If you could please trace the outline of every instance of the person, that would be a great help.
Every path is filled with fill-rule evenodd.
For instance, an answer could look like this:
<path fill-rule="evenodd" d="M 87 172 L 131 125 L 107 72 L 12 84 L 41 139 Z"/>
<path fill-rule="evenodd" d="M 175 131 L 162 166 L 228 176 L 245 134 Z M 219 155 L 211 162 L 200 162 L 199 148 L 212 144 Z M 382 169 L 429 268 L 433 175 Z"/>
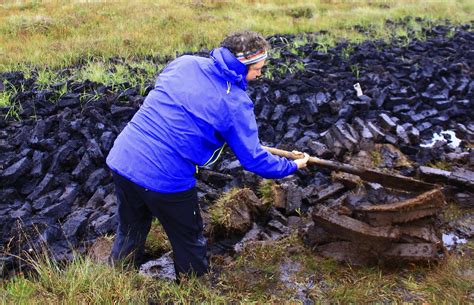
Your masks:
<path fill-rule="evenodd" d="M 195 175 L 197 168 L 215 162 L 226 142 L 245 169 L 266 178 L 282 178 L 307 165 L 308 155 L 294 161 L 272 155 L 261 146 L 251 100 L 245 91 L 248 83 L 261 75 L 269 47 L 268 42 L 259 34 L 248 30 L 228 35 L 217 49 L 212 50 L 210 58 L 186 55 L 179 57 L 170 63 L 158 76 L 154 88 L 146 97 L 143 104 L 116 139 L 106 161 L 112 171 L 118 203 L 118 226 L 110 257 L 113 262 L 126 258 L 137 259 L 142 255 L 146 238 L 154 215 L 162 225 L 172 246 L 174 264 L 177 277 L 193 273 L 199 276 L 207 272 L 208 264 L 206 253 L 207 240 L 203 235 L 203 224 L 198 204 Z"/>

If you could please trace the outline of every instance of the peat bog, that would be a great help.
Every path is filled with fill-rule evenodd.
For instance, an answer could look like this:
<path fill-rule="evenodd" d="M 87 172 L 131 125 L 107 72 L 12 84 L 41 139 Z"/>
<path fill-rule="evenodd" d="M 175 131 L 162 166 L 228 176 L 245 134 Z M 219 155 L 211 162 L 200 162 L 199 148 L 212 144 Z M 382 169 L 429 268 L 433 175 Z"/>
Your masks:
<path fill-rule="evenodd" d="M 445 199 L 466 208 L 474 208 L 474 34 L 471 23 L 457 27 L 446 25 L 429 27 L 424 30 L 425 40 L 366 41 L 359 44 L 338 43 L 335 47 L 325 50 L 313 39 L 317 34 L 269 36 L 275 57 L 269 59 L 264 78 L 250 85 L 248 92 L 253 101 L 262 143 L 269 146 L 308 152 L 313 156 L 379 169 L 444 185 L 441 202 L 425 208 L 432 211 L 414 218 L 385 222 L 368 217 L 367 207 L 405 201 L 420 195 L 388 190 L 379 185 L 312 168 L 271 184 L 244 170 L 229 150 L 210 168 L 202 169 L 197 186 L 211 242 L 211 253 L 229 255 L 242 250 L 242 243 L 278 239 L 297 230 L 309 247 L 316 247 L 315 253 L 354 263 L 375 262 L 369 257 L 345 255 L 353 250 L 351 243 L 366 239 L 359 254 L 371 250 L 371 239 L 385 242 L 388 261 L 435 261 L 443 257 L 442 231 L 463 228 L 455 233 L 463 238 L 473 238 L 472 213 L 464 216 L 464 223 L 443 223 L 438 216 Z M 0 74 L 0 91 L 11 92 L 11 105 L 0 109 L 0 222 L 1 272 L 5 273 L 22 263 L 13 256 L 46 245 L 52 256 L 59 260 L 71 260 L 74 250 L 84 254 L 98 237 L 114 233 L 117 223 L 115 216 L 115 197 L 110 173 L 104 161 L 116 137 L 140 106 L 153 83 L 152 78 L 143 85 L 114 87 L 90 81 L 68 81 L 40 87 L 34 77 L 26 78 L 23 72 L 9 72 Z M 248 201 L 265 200 L 254 196 L 261 193 L 266 182 L 273 205 L 264 212 L 253 213 L 252 203 L 248 205 L 247 218 L 239 219 L 246 230 L 221 234 L 212 233 L 209 212 L 221 193 L 234 188 L 248 187 Z M 335 224 L 322 225 L 330 219 L 338 224 L 328 213 L 369 226 L 380 232 L 379 226 L 411 226 L 411 233 L 381 236 L 365 235 L 352 227 L 331 231 Z M 392 250 L 393 244 L 421 245 L 420 249 Z M 149 58 L 151 62 L 164 64 L 163 59 Z M 431 245 L 428 252 L 422 252 L 425 245 Z M 69 74 L 67 69 L 53 73 Z"/>

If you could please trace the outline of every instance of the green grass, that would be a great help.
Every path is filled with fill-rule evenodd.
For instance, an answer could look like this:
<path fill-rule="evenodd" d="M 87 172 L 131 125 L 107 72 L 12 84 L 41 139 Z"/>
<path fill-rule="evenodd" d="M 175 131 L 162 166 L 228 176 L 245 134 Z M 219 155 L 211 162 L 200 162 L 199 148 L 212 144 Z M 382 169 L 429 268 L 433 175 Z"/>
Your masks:
<path fill-rule="evenodd" d="M 178 285 L 172 282 L 150 279 L 139 275 L 136 270 L 119 267 L 114 268 L 98 263 L 87 257 L 78 257 L 67 266 L 63 266 L 43 256 L 33 261 L 34 272 L 29 276 L 21 273 L 0 283 L 0 301 L 4 304 L 143 304 L 151 300 L 157 303 L 173 302 L 178 303 L 230 303 L 234 302 L 249 303 L 302 303 L 296 296 L 303 295 L 317 303 L 358 303 L 377 302 L 449 304 L 468 303 L 474 301 L 470 295 L 474 290 L 473 282 L 474 262 L 472 255 L 474 245 L 470 243 L 464 246 L 461 255 L 450 254 L 439 264 L 424 266 L 407 265 L 403 267 L 390 269 L 378 267 L 352 267 L 322 258 L 304 246 L 296 234 L 282 240 L 274 242 L 259 242 L 245 248 L 243 252 L 230 261 L 218 255 L 211 257 L 211 273 L 200 279 L 191 278 Z M 281 278 L 286 273 L 287 281 Z"/>
<path fill-rule="evenodd" d="M 0 92 L 0 107 L 5 107 L 10 105 L 11 103 L 12 92 L 8 91 L 4 91 Z"/>
<path fill-rule="evenodd" d="M 163 68 L 165 64 L 159 64 L 152 61 L 146 60 L 116 63 L 102 59 L 95 59 L 76 67 L 62 70 L 49 69 L 44 67 L 36 68 L 32 68 L 28 66 L 22 66 L 24 77 L 26 79 L 33 78 L 35 89 L 39 91 L 44 90 L 53 91 L 48 100 L 53 103 L 57 102 L 61 96 L 67 93 L 71 84 L 87 81 L 102 85 L 107 87 L 107 92 L 117 92 L 132 88 L 136 89 L 140 95 L 145 96 L 148 88 L 152 87 L 154 81 L 157 75 Z M 13 102 L 18 94 L 25 91 L 24 85 L 20 83 L 16 86 L 4 80 L 4 88 L 0 93 L 0 107 L 12 106 L 6 117 L 11 117 L 16 119 L 20 119 L 18 113 L 20 105 Z M 99 93 L 92 90 L 85 90 L 81 93 L 81 101 L 84 103 L 102 98 L 106 93 Z"/>
<path fill-rule="evenodd" d="M 21 106 L 18 102 L 14 102 L 14 97 L 18 94 L 19 90 L 23 91 L 23 88 L 18 89 L 7 81 L 3 81 L 4 90 L 0 92 L 0 107 L 10 107 L 5 116 L 5 119 L 12 118 L 19 120 L 20 118 L 19 112 L 21 111 Z"/>
<path fill-rule="evenodd" d="M 365 35 L 356 30 L 355 25 L 366 26 L 373 37 L 387 38 L 390 34 L 385 24 L 386 19 L 399 20 L 407 16 L 421 17 L 437 21 L 448 19 L 455 23 L 471 22 L 474 11 L 474 3 L 468 0 L 422 1 L 405 0 L 317 1 L 298 0 L 258 1 L 254 0 L 232 1 L 200 0 L 117 1 L 113 2 L 99 1 L 90 2 L 78 1 L 19 1 L 7 0 L 0 3 L 0 71 L 15 70 L 31 65 L 52 68 L 69 66 L 80 60 L 118 56 L 124 58 L 135 58 L 149 55 L 174 57 L 177 53 L 213 48 L 230 32 L 241 29 L 251 29 L 265 34 L 313 32 L 325 30 L 332 34 L 322 36 L 319 48 L 324 51 L 333 44 L 333 40 L 343 38 L 356 42 L 366 39 Z M 416 23 L 408 23 L 408 27 L 400 26 L 400 35 L 408 31 L 422 33 Z"/>
<path fill-rule="evenodd" d="M 57 79 L 57 74 L 52 71 L 52 70 L 44 68 L 38 70 L 37 73 L 36 83 L 38 86 L 40 90 L 45 88 L 50 85 L 56 83 Z"/>
<path fill-rule="evenodd" d="M 155 257 L 160 256 L 167 252 L 171 250 L 171 245 L 168 240 L 165 232 L 162 226 L 156 218 L 152 220 L 152 225 L 145 244 L 145 252 L 149 255 Z"/>

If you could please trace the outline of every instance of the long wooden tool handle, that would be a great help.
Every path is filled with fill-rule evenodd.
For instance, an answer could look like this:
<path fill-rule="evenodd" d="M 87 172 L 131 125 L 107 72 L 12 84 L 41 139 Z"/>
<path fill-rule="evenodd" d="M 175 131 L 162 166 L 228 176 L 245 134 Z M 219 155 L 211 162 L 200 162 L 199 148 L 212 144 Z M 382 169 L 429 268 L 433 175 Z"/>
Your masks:
<path fill-rule="evenodd" d="M 308 163 L 334 171 L 340 171 L 356 175 L 369 182 L 375 182 L 388 187 L 409 191 L 424 191 L 432 189 L 436 187 L 435 185 L 400 175 L 385 173 L 372 169 L 368 169 L 349 165 L 314 157 L 310 157 Z M 298 159 L 302 157 L 300 154 L 296 154 L 288 151 L 265 146 L 262 147 L 273 154 L 290 159 Z"/>
<path fill-rule="evenodd" d="M 298 159 L 302 157 L 302 156 L 289 151 L 287 151 L 271 147 L 266 146 L 262 146 L 264 149 L 275 155 L 276 155 L 290 159 Z"/>
<path fill-rule="evenodd" d="M 313 164 L 332 170 L 337 170 L 355 174 L 358 175 L 361 171 L 360 169 L 352 166 L 347 165 L 332 161 L 322 159 L 315 157 L 310 157 L 308 163 Z M 263 148 L 273 154 L 293 160 L 302 158 L 302 155 L 293 153 L 293 152 L 283 150 L 271 147 L 263 146 Z"/>

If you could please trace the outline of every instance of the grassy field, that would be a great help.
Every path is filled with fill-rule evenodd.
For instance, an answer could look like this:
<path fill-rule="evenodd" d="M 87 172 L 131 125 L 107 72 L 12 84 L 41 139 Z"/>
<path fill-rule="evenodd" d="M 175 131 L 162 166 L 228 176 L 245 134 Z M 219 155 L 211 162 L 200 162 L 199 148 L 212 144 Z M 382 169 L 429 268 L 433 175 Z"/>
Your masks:
<path fill-rule="evenodd" d="M 474 261 L 472 257 L 474 245 L 471 243 L 459 250 L 457 255 L 450 255 L 440 264 L 422 267 L 411 265 L 401 268 L 389 269 L 377 267 L 355 268 L 322 258 L 303 245 L 297 236 L 291 236 L 280 241 L 266 244 L 255 244 L 245 249 L 243 253 L 230 261 L 214 255 L 211 260 L 212 272 L 201 279 L 191 278 L 178 285 L 165 280 L 156 280 L 139 275 L 136 270 L 110 267 L 96 262 L 88 257 L 79 257 L 65 268 L 45 258 L 34 261 L 35 271 L 31 278 L 21 274 L 0 284 L 0 301 L 4 304 L 144 304 L 150 301 L 160 304 L 171 302 L 187 304 L 200 302 L 225 304 L 238 302 L 245 303 L 297 304 L 302 303 L 302 299 L 309 299 L 317 303 L 400 303 L 405 302 L 423 304 L 466 304 L 474 301 Z"/>
<path fill-rule="evenodd" d="M 470 22 L 474 13 L 474 0 L 427 0 L 423 1 L 403 0 L 376 1 L 372 0 L 349 1 L 325 0 L 314 1 L 302 0 L 281 0 L 271 1 L 244 0 L 238 1 L 208 0 L 106 1 L 0 1 L 0 71 L 17 70 L 26 70 L 28 66 L 55 67 L 69 66 L 80 60 L 118 56 L 124 58 L 155 56 L 174 56 L 178 53 L 215 47 L 227 33 L 242 29 L 250 29 L 266 34 L 312 32 L 323 30 L 329 31 L 333 37 L 359 41 L 366 38 L 354 29 L 355 24 L 370 27 L 374 36 L 382 38 L 388 36 L 384 24 L 387 19 L 398 20 L 406 16 L 417 16 L 436 21 L 448 19 L 454 23 Z"/>
<path fill-rule="evenodd" d="M 323 1 L 294 0 L 264 1 L 251 0 L 231 1 L 175 1 L 167 0 L 145 1 L 8 1 L 0 1 L 0 71 L 24 71 L 26 78 L 33 77 L 40 91 L 56 83 L 61 84 L 52 98 L 52 102 L 68 91 L 68 80 L 81 81 L 88 80 L 114 87 L 118 90 L 136 86 L 144 90 L 162 67 L 147 57 L 173 57 L 183 52 L 214 48 L 227 33 L 242 29 L 249 29 L 261 32 L 266 35 L 324 31 L 320 45 L 322 49 L 330 47 L 340 38 L 356 42 L 369 38 L 389 39 L 394 31 L 386 28 L 386 20 L 401 20 L 407 16 L 422 17 L 435 23 L 449 22 L 459 24 L 472 21 L 474 14 L 474 0 L 382 1 Z M 176 302 L 182 303 L 201 302 L 288 303 L 306 297 L 318 303 L 333 303 L 402 302 L 438 304 L 443 303 L 456 304 L 474 302 L 474 246 L 471 241 L 455 254 L 448 255 L 441 264 L 421 267 L 412 265 L 390 270 L 378 267 L 355 268 L 324 259 L 305 247 L 295 235 L 276 243 L 254 245 L 231 261 L 219 256 L 212 257 L 212 273 L 203 280 L 191 279 L 179 285 L 140 276 L 136 270 L 113 268 L 99 263 L 88 257 L 79 257 L 66 267 L 44 258 L 33 261 L 34 273 L 29 275 L 21 273 L 0 283 L 0 304 L 132 304 Z M 149 252 L 157 256 L 170 248 L 158 226 L 154 227 L 147 243 Z M 20 89 L 6 85 L 0 93 L 0 107 L 9 105 L 10 99 Z M 407 22 L 395 30 L 396 35 L 403 36 L 421 30 L 418 23 Z M 74 65 L 80 62 L 82 66 L 73 72 L 63 73 L 57 69 Z M 356 29 L 359 25 L 370 29 L 370 38 Z M 118 63 L 109 61 L 114 57 L 124 58 Z M 465 211 L 449 210 L 453 214 L 461 214 Z M 84 95 L 81 99 L 87 100 L 92 97 Z"/>

